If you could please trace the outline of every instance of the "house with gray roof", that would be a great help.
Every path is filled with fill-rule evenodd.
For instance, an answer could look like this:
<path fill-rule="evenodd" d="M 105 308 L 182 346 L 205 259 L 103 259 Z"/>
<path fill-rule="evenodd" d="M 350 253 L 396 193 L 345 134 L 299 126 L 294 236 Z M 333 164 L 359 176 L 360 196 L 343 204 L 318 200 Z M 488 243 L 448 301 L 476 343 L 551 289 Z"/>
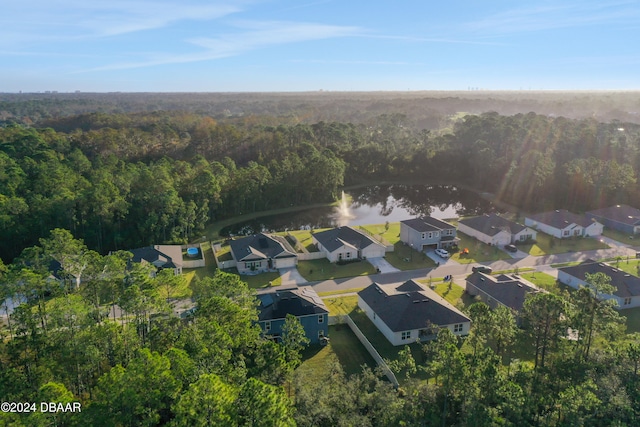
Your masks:
<path fill-rule="evenodd" d="M 586 212 L 586 216 L 599 222 L 605 226 L 615 230 L 617 230 L 632 236 L 640 233 L 640 210 L 626 205 L 616 205 L 610 207 Z"/>
<path fill-rule="evenodd" d="M 555 210 L 536 214 L 530 215 L 525 218 L 525 225 L 529 226 L 559 239 L 573 237 L 587 237 L 600 236 L 603 231 L 603 225 L 597 221 L 584 215 L 575 214 L 566 210 Z"/>
<path fill-rule="evenodd" d="M 435 338 L 438 328 L 448 328 L 456 335 L 465 335 L 469 333 L 471 321 L 468 317 L 432 290 L 412 280 L 406 282 L 387 285 L 374 283 L 358 293 L 358 306 L 390 342 L 394 346 L 409 344 L 418 340 L 423 341 Z"/>
<path fill-rule="evenodd" d="M 135 262 L 152 264 L 157 269 L 173 269 L 175 276 L 182 273 L 183 264 L 182 247 L 179 245 L 154 245 L 150 246 L 129 250 L 133 255 L 131 262 Z"/>
<path fill-rule="evenodd" d="M 258 322 L 264 334 L 279 341 L 286 316 L 290 314 L 296 317 L 300 322 L 305 331 L 307 337 L 311 343 L 319 343 L 322 338 L 328 336 L 328 309 L 322 300 L 311 286 L 287 289 L 275 288 L 269 288 L 259 291 L 257 297 L 260 303 L 259 307 Z"/>
<path fill-rule="evenodd" d="M 456 236 L 457 231 L 455 226 L 449 223 L 430 216 L 405 220 L 400 222 L 400 240 L 415 249 L 420 251 L 424 251 L 429 249 L 448 248 L 457 244 L 460 240 Z"/>
<path fill-rule="evenodd" d="M 319 251 L 324 253 L 327 259 L 331 262 L 336 262 L 381 257 L 385 255 L 386 247 L 366 234 L 349 226 L 340 227 L 312 234 L 312 242 L 317 245 Z"/>
<path fill-rule="evenodd" d="M 480 272 L 475 272 L 467 277 L 465 289 L 469 295 L 476 296 L 481 300 L 494 309 L 501 305 L 511 309 L 516 313 L 521 312 L 526 297 L 530 294 L 541 292 L 537 287 L 528 281 L 517 275 L 512 275 L 502 274 L 495 276 L 490 275 Z"/>
<path fill-rule="evenodd" d="M 458 230 L 463 233 L 475 238 L 484 243 L 496 246 L 502 246 L 518 242 L 523 242 L 537 239 L 537 233 L 534 229 L 507 219 L 497 214 L 494 213 L 486 215 L 461 219 L 458 222 Z"/>
<path fill-rule="evenodd" d="M 273 271 L 280 268 L 295 267 L 298 260 L 296 252 L 283 237 L 262 233 L 235 240 L 230 241 L 231 254 L 236 264 L 239 274 L 256 274 L 268 271 Z"/>
<path fill-rule="evenodd" d="M 558 270 L 558 280 L 562 283 L 577 289 L 582 286 L 588 287 L 589 285 L 586 279 L 586 274 L 590 274 L 603 273 L 611 278 L 610 284 L 616 289 L 612 295 L 601 295 L 601 299 L 614 299 L 617 303 L 616 309 L 624 309 L 638 307 L 640 306 L 640 277 L 631 274 L 607 264 L 589 259 L 578 265 L 560 268 Z"/>

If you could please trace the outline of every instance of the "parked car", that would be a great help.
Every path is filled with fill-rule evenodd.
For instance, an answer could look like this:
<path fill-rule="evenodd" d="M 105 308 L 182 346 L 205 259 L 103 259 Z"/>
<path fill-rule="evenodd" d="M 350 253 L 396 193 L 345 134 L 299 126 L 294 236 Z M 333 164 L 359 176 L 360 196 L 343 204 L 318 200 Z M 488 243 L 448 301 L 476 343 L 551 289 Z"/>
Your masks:
<path fill-rule="evenodd" d="M 518 250 L 516 246 L 512 244 L 507 244 L 509 245 L 505 245 L 505 249 L 510 252 L 516 253 Z"/>
<path fill-rule="evenodd" d="M 479 272 L 487 274 L 491 274 L 492 272 L 492 268 L 487 266 L 480 265 L 478 266 L 473 266 L 472 269 L 473 272 Z"/>
<path fill-rule="evenodd" d="M 450 255 L 449 252 L 444 249 L 438 248 L 440 249 L 436 249 L 435 252 L 436 254 L 443 258 L 449 258 Z"/>

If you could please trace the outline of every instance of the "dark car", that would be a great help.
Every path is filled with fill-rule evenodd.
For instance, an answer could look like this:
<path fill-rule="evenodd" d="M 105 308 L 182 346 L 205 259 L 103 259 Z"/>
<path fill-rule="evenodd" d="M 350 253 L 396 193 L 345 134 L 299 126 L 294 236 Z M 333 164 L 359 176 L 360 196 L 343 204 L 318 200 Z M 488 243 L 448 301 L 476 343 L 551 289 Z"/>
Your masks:
<path fill-rule="evenodd" d="M 473 266 L 472 269 L 473 272 L 479 272 L 487 274 L 491 274 L 492 272 L 492 268 L 487 266 L 483 266 L 481 265 L 479 266 Z"/>
<path fill-rule="evenodd" d="M 516 246 L 512 244 L 507 244 L 509 245 L 505 245 L 505 249 L 510 252 L 517 252 L 518 250 Z"/>

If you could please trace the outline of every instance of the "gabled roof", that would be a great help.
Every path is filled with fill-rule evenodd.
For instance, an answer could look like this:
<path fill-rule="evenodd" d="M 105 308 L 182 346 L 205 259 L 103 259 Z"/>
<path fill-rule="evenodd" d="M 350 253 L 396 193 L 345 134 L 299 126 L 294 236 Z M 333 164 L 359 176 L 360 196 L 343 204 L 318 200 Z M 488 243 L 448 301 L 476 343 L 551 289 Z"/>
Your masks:
<path fill-rule="evenodd" d="M 530 293 L 535 293 L 540 291 L 522 278 L 503 274 L 498 276 L 492 276 L 479 272 L 475 272 L 466 279 L 466 281 L 500 303 L 518 312 L 522 310 L 525 298 Z"/>
<path fill-rule="evenodd" d="M 181 247 L 177 245 L 156 245 L 154 246 L 150 246 L 129 250 L 133 255 L 131 262 L 137 262 L 146 261 L 159 267 L 168 268 L 178 268 L 183 265 Z"/>
<path fill-rule="evenodd" d="M 374 244 L 379 246 L 380 244 L 367 235 L 347 226 L 340 227 L 312 234 L 313 236 L 325 249 L 327 249 L 330 253 L 343 246 L 350 246 L 356 249 L 360 250 Z"/>
<path fill-rule="evenodd" d="M 636 225 L 640 224 L 640 210 L 626 205 L 617 205 L 605 208 L 587 212 L 594 216 L 603 218 L 630 225 Z"/>
<path fill-rule="evenodd" d="M 374 283 L 357 294 L 393 332 L 398 332 L 426 328 L 430 325 L 437 325 L 442 326 L 469 322 L 470 319 L 433 291 L 420 285 L 412 280 L 403 283 L 392 285 L 381 285 Z"/>
<path fill-rule="evenodd" d="M 586 281 L 586 274 L 603 273 L 612 278 L 610 284 L 616 288 L 614 295 L 623 298 L 636 296 L 640 295 L 640 278 L 629 274 L 612 266 L 589 259 L 577 265 L 557 269 L 582 281 Z"/>
<path fill-rule="evenodd" d="M 327 314 L 328 310 L 325 304 L 312 287 L 308 286 L 289 289 L 273 289 L 256 295 L 260 301 L 259 312 L 259 321 L 284 319 L 288 313 L 297 317 L 309 315 L 314 315 Z"/>
<path fill-rule="evenodd" d="M 583 215 L 575 214 L 563 209 L 561 210 L 557 210 L 531 215 L 527 217 L 539 223 L 543 223 L 558 229 L 563 229 L 572 224 L 575 224 L 583 227 L 587 227 L 593 224 L 595 222 Z"/>
<path fill-rule="evenodd" d="M 454 229 L 455 226 L 446 222 L 430 216 L 424 216 L 426 217 L 416 218 L 402 221 L 400 222 L 419 232 L 423 232 L 438 231 L 445 229 Z"/>
<path fill-rule="evenodd" d="M 278 236 L 273 236 L 263 233 L 232 241 L 230 242 L 231 250 L 236 261 L 246 261 L 279 258 L 288 258 L 297 256 L 286 242 L 276 238 Z"/>
<path fill-rule="evenodd" d="M 512 234 L 516 234 L 527 228 L 526 226 L 513 222 L 493 213 L 492 214 L 469 218 L 459 220 L 459 223 L 463 224 L 484 234 L 490 236 L 494 236 L 502 231 L 506 231 Z"/>

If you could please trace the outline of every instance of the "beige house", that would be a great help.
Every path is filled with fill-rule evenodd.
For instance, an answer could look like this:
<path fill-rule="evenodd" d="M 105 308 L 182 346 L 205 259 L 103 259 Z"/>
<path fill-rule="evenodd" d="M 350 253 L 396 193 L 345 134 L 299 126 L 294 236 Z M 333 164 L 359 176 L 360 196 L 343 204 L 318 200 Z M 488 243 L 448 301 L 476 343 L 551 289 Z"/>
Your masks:
<path fill-rule="evenodd" d="M 231 241 L 230 243 L 232 256 L 236 263 L 239 274 L 257 274 L 268 271 L 274 271 L 281 268 L 296 267 L 298 259 L 296 252 L 288 243 L 285 238 L 260 232 L 259 234 Z"/>
<path fill-rule="evenodd" d="M 327 259 L 332 263 L 337 262 L 380 257 L 385 255 L 385 246 L 377 242 L 369 236 L 349 226 L 344 226 L 312 234 L 312 240 L 317 246 L 319 251 L 324 253 Z"/>

